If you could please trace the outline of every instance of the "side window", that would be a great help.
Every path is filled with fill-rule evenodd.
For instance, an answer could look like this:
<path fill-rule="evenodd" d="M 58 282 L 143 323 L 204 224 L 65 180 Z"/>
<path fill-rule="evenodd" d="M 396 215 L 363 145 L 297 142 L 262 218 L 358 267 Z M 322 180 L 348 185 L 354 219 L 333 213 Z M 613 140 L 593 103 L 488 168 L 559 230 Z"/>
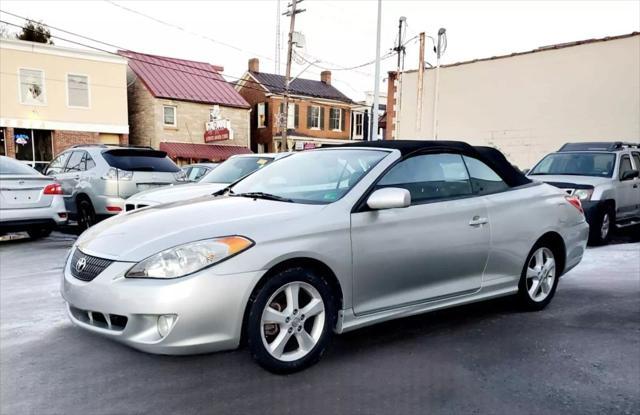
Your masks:
<path fill-rule="evenodd" d="M 61 154 L 52 161 L 47 168 L 45 174 L 47 175 L 58 174 L 63 172 L 65 164 L 71 152 Z"/>
<path fill-rule="evenodd" d="M 633 152 L 632 155 L 632 157 L 635 163 L 635 168 L 636 170 L 640 170 L 640 153 L 638 152 Z"/>
<path fill-rule="evenodd" d="M 412 157 L 397 164 L 378 182 L 376 188 L 393 187 L 405 188 L 410 192 L 413 204 L 419 204 L 425 202 L 471 195 L 472 191 L 471 184 L 462 157 L 456 154 L 427 154 Z"/>
<path fill-rule="evenodd" d="M 483 195 L 500 192 L 508 189 L 509 187 L 495 171 L 482 162 L 474 158 L 463 156 L 464 161 L 468 170 L 472 187 L 473 193 L 479 195 Z"/>
<path fill-rule="evenodd" d="M 76 172 L 85 170 L 84 156 L 85 152 L 83 151 L 74 151 L 71 155 L 68 162 L 66 167 L 65 172 Z"/>
<path fill-rule="evenodd" d="M 89 170 L 95 167 L 96 165 L 95 161 L 93 159 L 89 154 L 90 153 L 85 152 L 85 166 L 86 170 Z"/>
<path fill-rule="evenodd" d="M 619 172 L 619 178 L 622 178 L 623 174 L 628 171 L 633 170 L 631 163 L 630 157 L 627 155 L 623 155 L 621 158 Z"/>

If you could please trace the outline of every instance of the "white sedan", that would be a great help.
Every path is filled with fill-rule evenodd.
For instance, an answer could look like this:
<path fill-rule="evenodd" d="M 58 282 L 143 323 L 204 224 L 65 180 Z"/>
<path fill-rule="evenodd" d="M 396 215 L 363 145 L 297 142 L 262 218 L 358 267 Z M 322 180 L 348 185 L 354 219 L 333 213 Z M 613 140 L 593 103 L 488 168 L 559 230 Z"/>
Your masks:
<path fill-rule="evenodd" d="M 67 213 L 63 199 L 61 186 L 51 177 L 45 176 L 29 166 L 14 159 L 0 155 L 0 235 L 11 232 L 26 231 L 33 238 L 46 237 L 56 225 L 64 224 L 67 220 Z"/>

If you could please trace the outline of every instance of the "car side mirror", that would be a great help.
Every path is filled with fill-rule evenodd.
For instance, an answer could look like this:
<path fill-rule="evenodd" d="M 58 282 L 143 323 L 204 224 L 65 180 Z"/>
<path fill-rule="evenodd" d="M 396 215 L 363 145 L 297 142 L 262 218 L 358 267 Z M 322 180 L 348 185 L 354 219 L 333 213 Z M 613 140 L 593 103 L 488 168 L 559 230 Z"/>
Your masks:
<path fill-rule="evenodd" d="M 639 177 L 640 173 L 638 170 L 630 170 L 623 173 L 620 179 L 622 181 L 630 180 L 634 178 Z"/>
<path fill-rule="evenodd" d="M 411 205 L 411 196 L 409 191 L 405 189 L 389 187 L 389 188 L 378 189 L 371 194 L 367 200 L 367 206 L 372 209 L 377 210 L 397 208 L 404 208 Z"/>

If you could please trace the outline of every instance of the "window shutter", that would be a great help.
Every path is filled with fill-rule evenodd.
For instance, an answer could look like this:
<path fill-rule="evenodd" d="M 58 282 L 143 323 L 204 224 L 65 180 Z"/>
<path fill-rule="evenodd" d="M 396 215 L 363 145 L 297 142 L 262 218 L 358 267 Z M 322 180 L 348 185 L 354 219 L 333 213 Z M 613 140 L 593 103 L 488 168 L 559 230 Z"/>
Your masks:
<path fill-rule="evenodd" d="M 312 107 L 309 105 L 307 105 L 307 126 L 306 124 L 307 129 L 310 129 L 312 125 L 312 116 L 311 118 L 312 112 Z"/>
<path fill-rule="evenodd" d="M 297 104 L 293 104 L 294 106 L 294 129 L 297 129 L 299 124 L 299 105 Z"/>
<path fill-rule="evenodd" d="M 346 113 L 345 109 L 341 109 L 340 118 L 341 129 L 342 131 L 346 131 L 345 115 Z"/>
<path fill-rule="evenodd" d="M 269 107 L 268 102 L 265 102 L 264 104 L 265 120 L 264 125 L 267 126 L 269 125 L 270 115 L 269 111 Z"/>
<path fill-rule="evenodd" d="M 320 128 L 321 130 L 325 129 L 324 117 L 325 113 L 324 107 L 320 107 Z"/>

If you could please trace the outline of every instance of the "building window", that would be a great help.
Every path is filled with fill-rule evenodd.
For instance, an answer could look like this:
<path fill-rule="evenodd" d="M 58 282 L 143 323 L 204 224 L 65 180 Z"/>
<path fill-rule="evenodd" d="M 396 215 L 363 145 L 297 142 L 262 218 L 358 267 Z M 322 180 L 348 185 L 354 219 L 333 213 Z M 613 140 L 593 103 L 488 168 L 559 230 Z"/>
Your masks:
<path fill-rule="evenodd" d="M 20 93 L 20 103 L 26 105 L 46 105 L 46 96 L 44 80 L 44 73 L 42 70 L 21 68 L 19 71 Z"/>
<path fill-rule="evenodd" d="M 89 83 L 88 76 L 84 75 L 68 74 L 67 77 L 67 103 L 69 107 L 89 108 Z"/>
<path fill-rule="evenodd" d="M 258 103 L 257 106 L 257 124 L 258 128 L 262 128 L 266 127 L 267 122 L 266 119 L 266 107 L 265 103 Z"/>
<path fill-rule="evenodd" d="M 163 106 L 163 124 L 166 126 L 177 127 L 176 112 L 176 107 L 174 106 Z"/>
<path fill-rule="evenodd" d="M 308 117 L 309 123 L 308 127 L 311 129 L 320 129 L 321 127 L 321 111 L 319 106 L 310 106 L 309 109 L 309 115 Z"/>
<path fill-rule="evenodd" d="M 362 113 L 355 113 L 354 122 L 355 132 L 355 136 L 362 138 L 363 134 L 363 124 L 364 114 Z"/>
<path fill-rule="evenodd" d="M 42 171 L 53 158 L 53 151 L 51 131 L 45 130 L 15 129 L 14 134 L 15 158 L 19 160 L 27 162 L 39 171 Z"/>
<path fill-rule="evenodd" d="M 341 118 L 342 110 L 338 108 L 331 108 L 330 111 L 330 129 L 334 130 L 335 131 L 340 131 L 341 129 Z"/>

